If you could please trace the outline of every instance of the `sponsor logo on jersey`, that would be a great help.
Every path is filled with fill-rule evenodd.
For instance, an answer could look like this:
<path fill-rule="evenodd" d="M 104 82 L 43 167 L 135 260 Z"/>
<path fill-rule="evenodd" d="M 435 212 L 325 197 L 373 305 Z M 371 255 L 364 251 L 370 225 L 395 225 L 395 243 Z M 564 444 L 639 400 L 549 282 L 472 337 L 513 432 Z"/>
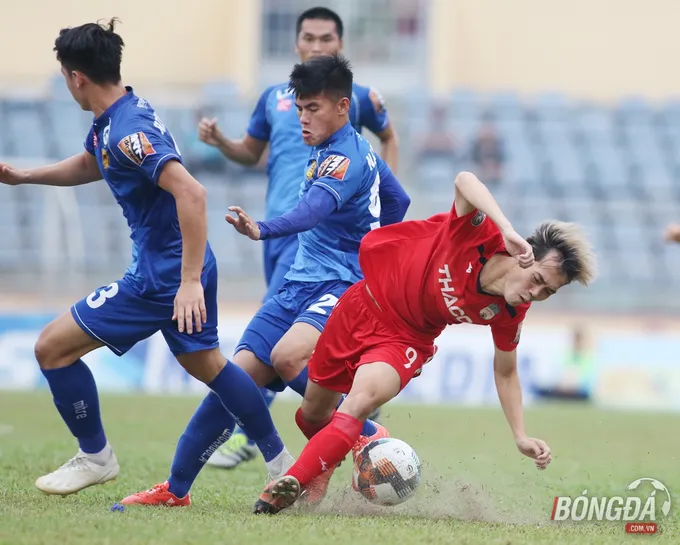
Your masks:
<path fill-rule="evenodd" d="M 102 163 L 104 170 L 108 169 L 110 165 L 109 157 L 108 153 L 106 149 L 102 149 L 101 156 Z"/>
<path fill-rule="evenodd" d="M 371 88 L 368 96 L 371 101 L 376 112 L 379 114 L 383 112 L 385 108 L 385 103 L 383 98 L 379 92 L 375 88 Z"/>
<path fill-rule="evenodd" d="M 122 139 L 118 144 L 118 147 L 134 164 L 141 165 L 147 156 L 155 154 L 155 150 L 145 134 L 141 131 L 129 135 Z"/>
<path fill-rule="evenodd" d="M 314 175 L 315 170 L 317 165 L 317 161 L 313 160 L 311 164 L 309 166 L 306 172 L 306 178 L 307 180 L 311 180 Z"/>
<path fill-rule="evenodd" d="M 350 159 L 344 156 L 338 155 L 330 155 L 320 165 L 318 173 L 318 178 L 331 177 L 341 181 L 343 180 L 345 176 L 350 163 Z"/>
<path fill-rule="evenodd" d="M 445 304 L 449 312 L 454 318 L 455 321 L 459 323 L 472 323 L 472 320 L 466 315 L 464 310 L 457 305 L 458 298 L 454 295 L 455 289 L 452 284 L 453 283 L 448 264 L 444 264 L 444 266 L 438 270 L 440 276 L 438 281 L 441 286 L 440 290 Z"/>
<path fill-rule="evenodd" d="M 98 138 L 96 132 L 93 132 L 93 144 L 94 148 L 97 148 L 98 146 Z"/>
<path fill-rule="evenodd" d="M 472 225 L 475 227 L 481 225 L 486 218 L 486 214 L 478 210 L 472 220 Z"/>
<path fill-rule="evenodd" d="M 515 338 L 513 340 L 513 344 L 518 344 L 520 340 L 523 323 L 524 322 L 520 322 L 520 323 L 518 326 Z"/>
<path fill-rule="evenodd" d="M 102 133 L 103 144 L 106 148 L 109 144 L 110 128 L 110 121 L 109 124 L 104 129 Z"/>
<path fill-rule="evenodd" d="M 500 309 L 498 305 L 494 303 L 482 309 L 479 314 L 483 320 L 490 320 L 500 312 Z"/>

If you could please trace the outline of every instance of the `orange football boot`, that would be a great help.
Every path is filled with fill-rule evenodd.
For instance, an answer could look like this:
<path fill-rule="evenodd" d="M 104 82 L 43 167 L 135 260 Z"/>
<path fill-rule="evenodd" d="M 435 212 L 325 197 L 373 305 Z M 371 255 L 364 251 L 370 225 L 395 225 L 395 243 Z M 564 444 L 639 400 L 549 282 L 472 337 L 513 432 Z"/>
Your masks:
<path fill-rule="evenodd" d="M 169 491 L 169 482 L 166 482 L 159 484 L 148 490 L 136 493 L 125 498 L 119 502 L 123 505 L 162 505 L 172 507 L 190 506 L 191 502 L 189 493 L 184 498 L 179 498 Z"/>

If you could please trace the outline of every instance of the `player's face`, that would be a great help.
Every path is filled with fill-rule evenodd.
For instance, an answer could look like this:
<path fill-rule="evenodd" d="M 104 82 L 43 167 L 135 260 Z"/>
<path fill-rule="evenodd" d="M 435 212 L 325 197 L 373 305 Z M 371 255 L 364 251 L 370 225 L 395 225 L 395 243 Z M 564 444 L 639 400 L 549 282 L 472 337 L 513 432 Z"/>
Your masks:
<path fill-rule="evenodd" d="M 555 254 L 550 252 L 540 261 L 535 262 L 529 269 L 523 269 L 518 266 L 512 269 L 506 280 L 504 294 L 506 301 L 513 306 L 528 302 L 545 300 L 566 284 L 566 279 L 562 273 Z"/>
<path fill-rule="evenodd" d="M 346 122 L 346 117 L 349 110 L 350 102 L 348 98 L 343 98 L 338 101 L 322 94 L 315 97 L 304 99 L 296 98 L 296 106 L 302 129 L 302 135 L 304 143 L 310 146 L 315 146 L 324 142 Z"/>
<path fill-rule="evenodd" d="M 336 54 L 342 50 L 342 42 L 339 37 L 335 23 L 333 21 L 317 19 L 305 19 L 302 23 L 300 32 L 297 38 L 296 45 L 296 52 L 300 57 L 301 61 L 304 62 L 312 57 L 319 56 L 326 56 Z"/>
<path fill-rule="evenodd" d="M 83 77 L 79 72 L 71 71 L 62 66 L 61 71 L 64 77 L 68 89 L 74 99 L 80 106 L 84 110 L 88 110 L 87 102 L 84 97 L 82 92 L 83 84 Z"/>

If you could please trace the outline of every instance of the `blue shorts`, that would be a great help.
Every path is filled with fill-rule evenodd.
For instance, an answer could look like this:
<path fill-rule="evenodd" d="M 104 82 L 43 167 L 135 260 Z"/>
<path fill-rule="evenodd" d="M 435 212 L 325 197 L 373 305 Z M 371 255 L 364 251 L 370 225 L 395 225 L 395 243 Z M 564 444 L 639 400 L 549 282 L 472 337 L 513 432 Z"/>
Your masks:
<path fill-rule="evenodd" d="M 264 260 L 265 278 L 267 286 L 267 290 L 263 299 L 263 303 L 275 296 L 279 292 L 286 281 L 285 276 L 294 262 L 298 247 L 298 239 L 297 235 L 292 235 L 286 237 L 266 240 L 263 242 L 264 250 Z"/>
<path fill-rule="evenodd" d="M 178 332 L 176 321 L 172 321 L 175 293 L 142 295 L 134 279 L 127 276 L 107 286 L 100 287 L 91 294 L 76 303 L 71 309 L 72 316 L 81 328 L 93 338 L 101 342 L 117 355 L 121 356 L 129 350 L 138 342 L 151 336 L 160 330 L 174 356 L 219 347 L 217 328 L 218 317 L 217 294 L 217 266 L 213 265 L 203 272 L 202 279 L 207 316 L 207 322 L 202 325 L 202 331 L 190 334 Z"/>
<path fill-rule="evenodd" d="M 247 327 L 235 350 L 235 354 L 244 349 L 251 351 L 264 363 L 271 366 L 271 353 L 274 347 L 294 323 L 302 322 L 307 323 L 322 331 L 338 298 L 353 284 L 344 281 L 335 280 L 320 282 L 309 282 L 287 281 L 277 295 L 262 305 Z"/>

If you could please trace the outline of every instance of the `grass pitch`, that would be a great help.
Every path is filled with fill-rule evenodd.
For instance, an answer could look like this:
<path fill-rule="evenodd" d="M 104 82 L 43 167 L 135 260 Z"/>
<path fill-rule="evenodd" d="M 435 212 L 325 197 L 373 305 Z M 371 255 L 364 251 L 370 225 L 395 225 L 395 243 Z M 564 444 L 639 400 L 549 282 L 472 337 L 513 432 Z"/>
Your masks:
<path fill-rule="evenodd" d="M 640 477 L 655 477 L 677 495 L 669 518 L 660 521 L 661 532 L 652 539 L 680 544 L 680 475 L 677 456 L 680 451 L 680 416 L 608 412 L 586 407 L 551 405 L 526 411 L 529 432 L 550 442 L 555 457 L 549 469 L 541 473 L 516 450 L 500 409 L 390 406 L 384 408 L 383 421 L 394 436 L 411 443 L 423 462 L 423 480 L 416 496 L 398 508 L 370 507 L 351 488 L 351 465 L 345 462 L 334 477 L 329 497 L 317 513 L 284 512 L 274 517 L 252 516 L 251 508 L 263 486 L 266 472 L 260 458 L 232 471 L 205 468 L 192 490 L 193 505 L 187 508 L 129 508 L 124 512 L 109 512 L 110 506 L 125 496 L 165 480 L 177 440 L 199 399 L 180 397 L 102 396 L 102 410 L 107 433 L 121 464 L 121 476 L 114 482 L 64 498 L 43 496 L 33 485 L 35 478 L 56 468 L 75 453 L 76 446 L 46 394 L 0 392 L 0 543 L 9 545 L 184 544 L 239 544 L 314 545 L 397 543 L 523 544 L 544 543 L 624 543 L 649 537 L 625 535 L 623 523 L 557 523 L 549 521 L 554 495 L 578 495 L 586 488 L 589 495 L 621 495 L 629 482 Z M 274 417 L 291 452 L 298 454 L 304 442 L 293 421 L 294 404 L 278 401 L 273 406 Z"/>

